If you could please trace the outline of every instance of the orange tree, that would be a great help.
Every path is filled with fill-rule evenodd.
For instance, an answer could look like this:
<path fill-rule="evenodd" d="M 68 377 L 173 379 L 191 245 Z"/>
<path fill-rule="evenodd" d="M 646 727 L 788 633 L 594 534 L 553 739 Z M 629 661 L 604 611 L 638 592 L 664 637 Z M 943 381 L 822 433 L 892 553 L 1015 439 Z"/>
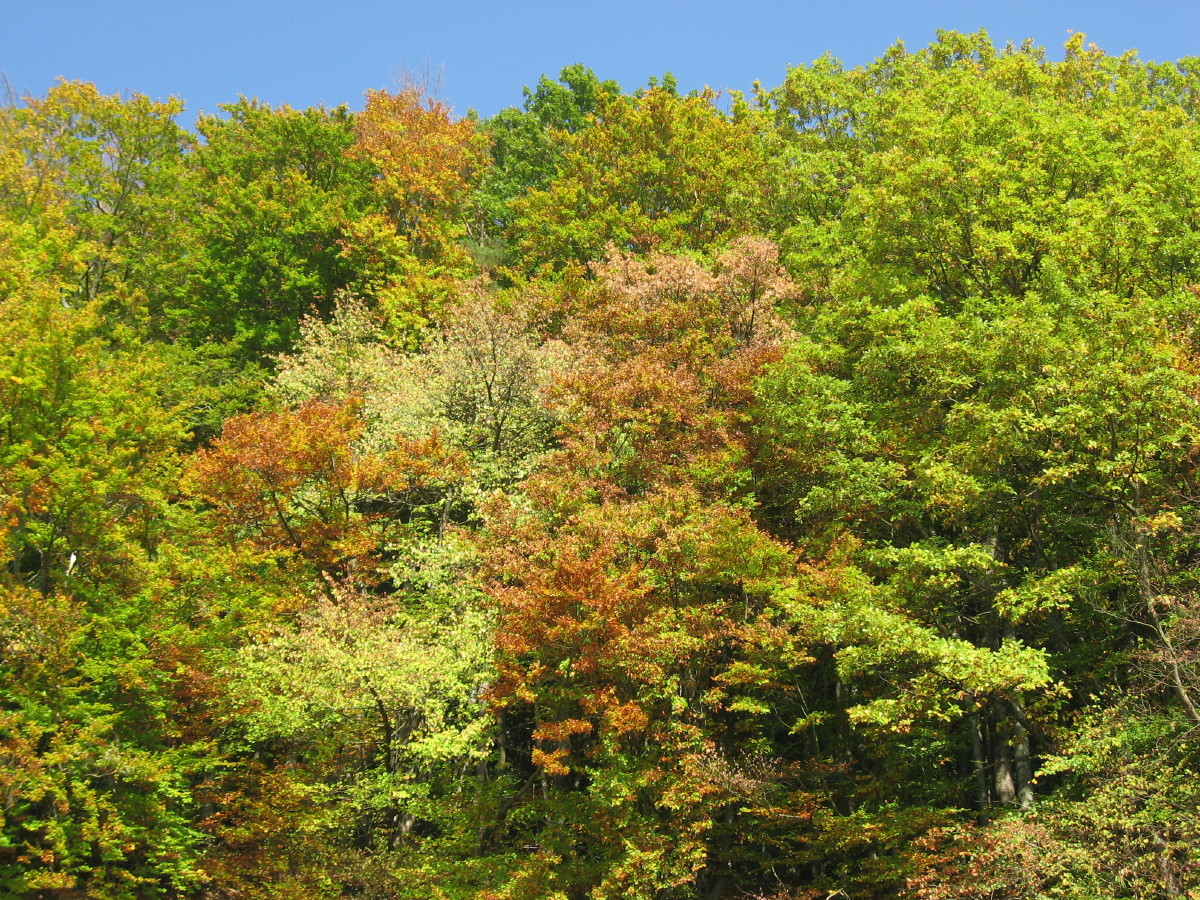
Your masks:
<path fill-rule="evenodd" d="M 380 283 L 375 292 L 382 307 L 401 326 L 421 326 L 436 313 L 453 288 L 453 276 L 468 273 L 472 262 L 461 240 L 468 235 L 472 191 L 487 161 L 486 142 L 471 119 L 453 120 L 448 104 L 424 96 L 420 88 L 410 85 L 393 94 L 383 90 L 368 91 L 366 109 L 355 118 L 355 143 L 349 155 L 373 163 L 378 175 L 373 185 L 387 212 L 367 217 L 358 223 L 347 244 L 348 257 L 369 271 L 378 268 L 381 258 L 392 263 L 379 273 Z"/>
<path fill-rule="evenodd" d="M 227 421 L 221 438 L 192 458 L 184 483 L 193 496 L 209 505 L 219 533 L 246 552 L 302 561 L 301 576 L 372 581 L 379 566 L 378 554 L 402 510 L 420 502 L 424 493 L 460 475 L 463 465 L 460 455 L 443 447 L 437 434 L 423 440 L 399 439 L 395 448 L 385 455 L 361 451 L 355 446 L 364 429 L 357 400 L 352 399 L 339 405 L 313 400 L 295 410 L 239 416 Z"/>
<path fill-rule="evenodd" d="M 775 598 L 795 570 L 790 553 L 756 526 L 744 468 L 746 413 L 751 379 L 765 361 L 777 357 L 779 327 L 768 312 L 748 313 L 789 289 L 766 242 L 741 241 L 711 270 L 685 259 L 654 254 L 645 262 L 617 253 L 596 270 L 598 284 L 580 300 L 566 331 L 576 362 L 559 384 L 556 400 L 569 424 L 560 433 L 561 446 L 526 484 L 524 498 L 494 507 L 488 533 L 497 621 L 498 679 L 491 693 L 500 712 L 502 768 L 513 774 L 511 797 L 480 838 L 485 852 L 518 844 L 535 848 L 498 896 L 673 897 L 720 890 L 726 882 L 755 883 L 759 877 L 739 835 L 807 807 L 808 798 L 783 762 L 769 757 L 769 737 L 796 698 L 793 680 L 807 660 L 803 636 L 790 626 Z"/>

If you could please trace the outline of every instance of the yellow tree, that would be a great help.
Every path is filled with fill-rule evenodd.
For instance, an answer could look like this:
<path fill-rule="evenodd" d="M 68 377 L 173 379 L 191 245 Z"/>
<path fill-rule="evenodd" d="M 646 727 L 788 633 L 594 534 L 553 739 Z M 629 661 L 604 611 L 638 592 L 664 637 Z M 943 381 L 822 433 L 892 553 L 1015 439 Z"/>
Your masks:
<path fill-rule="evenodd" d="M 401 249 L 412 261 L 380 296 L 392 317 L 424 319 L 438 308 L 447 294 L 451 277 L 468 271 L 471 258 L 460 242 L 466 236 L 469 205 L 474 185 L 486 162 L 486 141 L 470 119 L 453 119 L 448 104 L 425 96 L 420 87 L 409 85 L 394 93 L 383 90 L 368 91 L 366 108 L 355 120 L 356 141 L 350 155 L 370 161 L 377 169 L 376 189 L 386 203 L 387 214 L 367 217 L 351 240 L 361 254 L 390 255 Z"/>

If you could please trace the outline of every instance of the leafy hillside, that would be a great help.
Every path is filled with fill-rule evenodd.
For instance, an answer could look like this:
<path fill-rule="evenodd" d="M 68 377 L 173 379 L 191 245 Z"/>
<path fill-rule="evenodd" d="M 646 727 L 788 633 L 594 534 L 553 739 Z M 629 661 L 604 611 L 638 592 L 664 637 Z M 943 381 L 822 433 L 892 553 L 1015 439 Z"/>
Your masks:
<path fill-rule="evenodd" d="M 996 48 L 986 36 L 946 32 L 916 53 L 897 45 L 861 69 L 824 57 L 749 96 L 680 95 L 670 74 L 630 93 L 577 65 L 526 90 L 522 107 L 462 119 L 414 86 L 368 93 L 364 111 L 276 108 L 243 98 L 184 130 L 181 101 L 111 96 L 72 82 L 0 110 L 0 894 L 28 898 L 584 900 L 1186 898 L 1200 893 L 1200 58 L 1158 64 L 1069 41 L 1060 62 L 1030 44 Z"/>

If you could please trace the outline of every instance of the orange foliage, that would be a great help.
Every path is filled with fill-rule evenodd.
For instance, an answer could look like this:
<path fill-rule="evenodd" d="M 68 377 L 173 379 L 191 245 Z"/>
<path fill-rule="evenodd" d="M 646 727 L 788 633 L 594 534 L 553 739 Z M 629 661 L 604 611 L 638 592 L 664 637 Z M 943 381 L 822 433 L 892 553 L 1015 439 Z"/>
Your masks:
<path fill-rule="evenodd" d="M 437 434 L 421 440 L 402 439 L 396 449 L 385 456 L 358 451 L 356 444 L 364 429 L 356 400 L 338 405 L 313 400 L 296 410 L 237 416 L 226 422 L 221 438 L 192 458 L 183 482 L 191 495 L 210 505 L 219 530 L 227 540 L 244 541 L 262 553 L 303 558 L 324 576 L 368 578 L 377 567 L 376 553 L 394 521 L 387 513 L 413 493 L 464 477 L 466 464 L 462 455 L 445 447 Z"/>
<path fill-rule="evenodd" d="M 598 280 L 563 331 L 575 349 L 575 363 L 558 383 L 553 400 L 566 410 L 559 449 L 524 487 L 532 509 L 495 508 L 491 525 L 492 595 L 499 609 L 497 703 L 531 703 L 536 718 L 534 762 L 549 775 L 562 775 L 609 747 L 655 745 L 645 769 L 683 772 L 694 753 L 709 751 L 724 694 L 738 679 L 721 674 L 740 654 L 780 639 L 759 616 L 762 586 L 788 574 L 788 553 L 758 529 L 738 499 L 737 475 L 746 451 L 745 412 L 751 381 L 773 355 L 781 327 L 770 311 L 771 302 L 790 289 L 767 242 L 742 241 L 711 272 L 692 260 L 655 255 L 644 261 L 618 253 L 596 269 Z M 691 784 L 697 798 L 708 796 L 700 781 Z"/>
<path fill-rule="evenodd" d="M 372 161 L 379 169 L 378 191 L 384 196 L 399 232 L 408 236 L 419 259 L 440 259 L 452 250 L 454 240 L 466 231 L 460 227 L 474 181 L 486 162 L 486 145 L 470 119 L 453 120 L 447 104 L 424 96 L 420 88 L 410 85 L 393 94 L 383 90 L 368 91 L 365 110 L 355 118 L 356 143 L 351 154 Z"/>

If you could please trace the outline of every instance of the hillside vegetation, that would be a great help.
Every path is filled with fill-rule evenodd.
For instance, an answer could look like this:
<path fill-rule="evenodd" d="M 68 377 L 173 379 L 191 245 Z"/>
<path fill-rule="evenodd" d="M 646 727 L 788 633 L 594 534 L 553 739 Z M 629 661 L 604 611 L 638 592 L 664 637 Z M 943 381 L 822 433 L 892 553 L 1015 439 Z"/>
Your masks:
<path fill-rule="evenodd" d="M 364 110 L 275 108 L 245 97 L 183 129 L 180 101 L 106 95 L 75 82 L 0 109 L 0 896 L 41 900 L 430 900 L 775 900 L 1200 898 L 1200 58 L 1158 64 L 1069 41 L 1060 62 L 1033 45 L 995 47 L 987 36 L 946 32 L 916 53 L 897 45 L 860 69 L 826 56 L 749 95 L 681 94 L 668 74 L 631 93 L 574 65 L 492 118 L 461 117 L 414 86 L 367 93 Z"/>

